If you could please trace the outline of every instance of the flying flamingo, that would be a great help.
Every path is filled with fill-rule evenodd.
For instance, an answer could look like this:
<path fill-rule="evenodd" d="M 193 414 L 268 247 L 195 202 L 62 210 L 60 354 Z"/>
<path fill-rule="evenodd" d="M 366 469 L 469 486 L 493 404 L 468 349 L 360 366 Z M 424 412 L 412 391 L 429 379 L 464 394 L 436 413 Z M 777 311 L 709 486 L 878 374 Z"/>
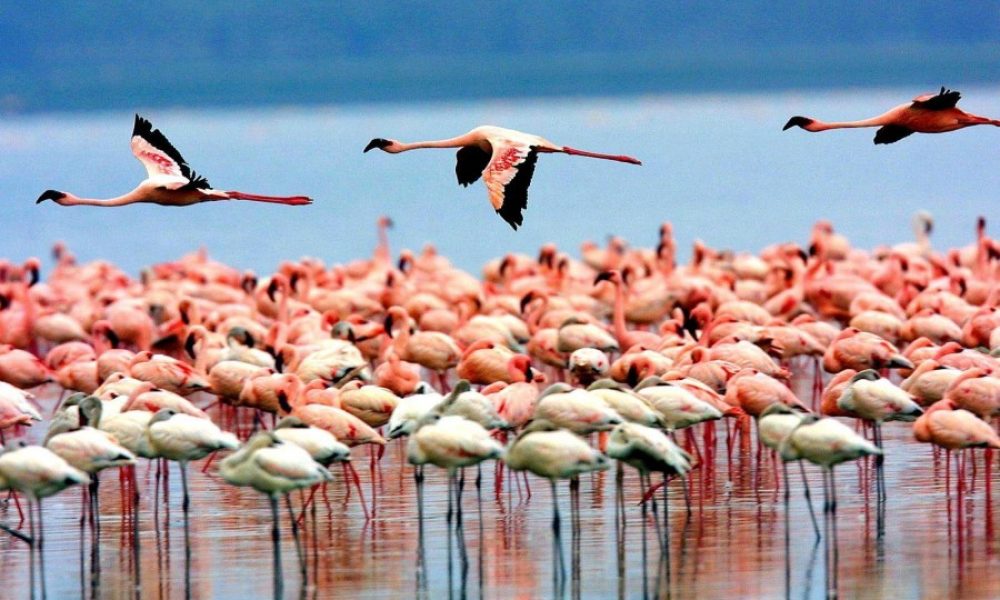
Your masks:
<path fill-rule="evenodd" d="M 916 97 L 911 103 L 898 106 L 881 115 L 872 118 L 856 121 L 828 123 L 802 116 L 793 116 L 782 129 L 787 130 L 795 125 L 807 131 L 814 132 L 843 128 L 880 127 L 874 138 L 874 144 L 888 144 L 896 142 L 914 133 L 944 133 L 975 125 L 989 125 L 1000 126 L 1000 121 L 967 113 L 957 108 L 957 104 L 961 96 L 958 91 L 946 90 L 943 86 L 937 94 L 929 93 Z"/>
<path fill-rule="evenodd" d="M 642 165 L 640 161 L 632 157 L 591 152 L 557 145 L 541 137 L 513 130 L 492 126 L 480 126 L 461 136 L 443 140 L 407 143 L 381 138 L 372 139 L 365 148 L 364 152 L 377 148 L 392 154 L 420 148 L 459 148 L 457 155 L 456 174 L 459 185 L 468 186 L 481 177 L 487 187 L 491 204 L 498 214 L 515 230 L 523 223 L 522 211 L 527 208 L 527 192 L 539 153 L 561 153 Z"/>
<path fill-rule="evenodd" d="M 259 195 L 236 191 L 225 191 L 213 189 L 205 178 L 195 173 L 182 156 L 158 129 L 154 129 L 148 120 L 136 115 L 131 141 L 132 152 L 145 167 L 149 176 L 133 190 L 124 195 L 109 199 L 96 199 L 82 198 L 69 193 L 50 189 L 42 193 L 35 204 L 50 199 L 63 206 L 83 205 L 113 207 L 142 202 L 171 206 L 187 206 L 201 202 L 225 200 L 246 200 L 293 205 L 306 205 L 312 203 L 312 199 L 305 196 L 280 197 Z"/>

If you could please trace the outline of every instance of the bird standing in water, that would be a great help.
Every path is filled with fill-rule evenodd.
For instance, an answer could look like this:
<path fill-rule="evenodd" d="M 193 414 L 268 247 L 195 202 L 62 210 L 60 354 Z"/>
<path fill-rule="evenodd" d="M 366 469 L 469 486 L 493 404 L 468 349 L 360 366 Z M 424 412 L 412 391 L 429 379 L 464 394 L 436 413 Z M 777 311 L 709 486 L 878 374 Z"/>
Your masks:
<path fill-rule="evenodd" d="M 795 125 L 807 131 L 814 132 L 843 128 L 879 127 L 874 139 L 874 144 L 889 144 L 900 140 L 914 133 L 944 133 L 976 125 L 989 125 L 1000 126 L 1000 120 L 969 114 L 957 108 L 957 104 L 961 96 L 959 92 L 942 88 L 937 94 L 929 93 L 917 97 L 910 103 L 898 106 L 881 115 L 864 120 L 844 122 L 824 122 L 809 117 L 793 116 L 782 129 L 787 130 Z"/>
<path fill-rule="evenodd" d="M 468 186 L 481 177 L 488 189 L 490 202 L 498 214 L 516 230 L 523 222 L 522 212 L 527 206 L 527 192 L 539 153 L 561 153 L 642 165 L 639 160 L 628 156 L 606 154 L 580 150 L 565 146 L 559 146 L 539 136 L 493 126 L 480 126 L 463 135 L 451 139 L 407 143 L 381 138 L 372 139 L 365 148 L 364 152 L 377 148 L 392 154 L 420 148 L 459 148 L 457 153 L 456 174 L 459 185 Z"/>
<path fill-rule="evenodd" d="M 152 203 L 169 206 L 186 206 L 202 202 L 224 200 L 247 200 L 292 205 L 312 204 L 312 199 L 305 196 L 266 196 L 236 191 L 213 190 L 206 178 L 195 173 L 182 156 L 158 129 L 154 129 L 148 120 L 136 115 L 131 142 L 132 152 L 145 167 L 149 176 L 135 188 L 123 196 L 107 199 L 96 199 L 82 198 L 70 193 L 49 189 L 40 195 L 35 204 L 51 200 L 62 206 L 83 205 L 113 207 L 136 203 Z"/>

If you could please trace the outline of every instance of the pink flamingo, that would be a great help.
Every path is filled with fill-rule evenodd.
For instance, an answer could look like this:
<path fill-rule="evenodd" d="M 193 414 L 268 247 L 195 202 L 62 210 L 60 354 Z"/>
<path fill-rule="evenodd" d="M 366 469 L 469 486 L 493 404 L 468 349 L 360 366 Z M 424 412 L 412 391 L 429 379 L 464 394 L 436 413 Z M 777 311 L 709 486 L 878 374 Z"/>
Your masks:
<path fill-rule="evenodd" d="M 782 129 L 787 130 L 795 125 L 807 131 L 814 132 L 843 128 L 880 127 L 874 139 L 874 144 L 889 144 L 900 140 L 914 133 L 943 133 L 977 125 L 989 125 L 1000 126 L 1000 121 L 967 113 L 957 108 L 957 104 L 961 96 L 959 92 L 945 89 L 943 86 L 938 93 L 928 93 L 917 97 L 910 103 L 900 105 L 877 117 L 856 121 L 828 123 L 807 117 L 793 116 Z"/>

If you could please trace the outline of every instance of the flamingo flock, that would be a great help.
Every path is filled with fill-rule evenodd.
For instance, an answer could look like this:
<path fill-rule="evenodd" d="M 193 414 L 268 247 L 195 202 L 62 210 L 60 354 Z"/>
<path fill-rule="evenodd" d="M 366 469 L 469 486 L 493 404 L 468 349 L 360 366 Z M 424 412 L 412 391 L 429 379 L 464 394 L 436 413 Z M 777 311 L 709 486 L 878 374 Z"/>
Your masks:
<path fill-rule="evenodd" d="M 775 244 L 754 255 L 695 245 L 690 264 L 678 264 L 672 225 L 661 226 L 654 249 L 634 247 L 614 237 L 605 248 L 585 243 L 578 258 L 548 244 L 535 257 L 511 253 L 484 265 L 480 278 L 456 268 L 432 248 L 392 256 L 385 231 L 390 220 L 379 219 L 379 245 L 369 259 L 329 266 L 313 258 L 285 262 L 269 277 L 238 271 L 199 252 L 149 267 L 138 281 L 104 260 L 81 264 L 64 245 L 55 247 L 56 266 L 42 278 L 38 259 L 0 265 L 0 487 L 29 502 L 27 533 L 11 522 L 2 527 L 31 546 L 32 584 L 46 593 L 41 500 L 75 485 L 88 484 L 80 519 L 100 541 L 99 473 L 119 467 L 125 508 L 135 518 L 140 509 L 135 471 L 141 460 L 157 464 L 157 493 L 171 461 L 179 465 L 187 536 L 189 477 L 217 474 L 234 486 L 250 487 L 268 496 L 271 510 L 275 597 L 283 595 L 278 502 L 284 497 L 304 583 L 308 578 L 299 529 L 341 465 L 366 519 L 379 520 L 377 480 L 387 446 L 398 445 L 415 472 L 417 513 L 423 517 L 425 467 L 448 472 L 448 521 L 461 537 L 465 469 L 475 468 L 478 496 L 486 485 L 481 471 L 495 461 L 493 487 L 528 484 L 527 473 L 549 480 L 553 503 L 552 533 L 555 586 L 564 577 L 558 482 L 569 480 L 572 527 L 579 528 L 581 475 L 616 468 L 618 507 L 626 512 L 623 464 L 636 470 L 643 522 L 651 506 L 666 572 L 670 572 L 671 481 L 684 499 L 686 519 L 692 516 L 689 484 L 724 451 L 731 472 L 734 454 L 757 443 L 757 470 L 769 459 L 789 498 L 788 462 L 812 463 L 824 473 L 823 527 L 814 530 L 826 543 L 828 596 L 837 596 L 837 496 L 846 492 L 833 476 L 837 464 L 862 459 L 873 468 L 877 504 L 885 504 L 883 427 L 912 427 L 914 453 L 926 442 L 956 461 L 956 481 L 966 482 L 971 450 L 983 448 L 984 479 L 989 486 L 991 452 L 1000 446 L 994 422 L 1000 413 L 1000 241 L 990 238 L 981 218 L 971 245 L 939 252 L 929 244 L 929 214 L 916 219 L 917 242 L 867 251 L 853 247 L 826 222 L 815 224 L 808 248 L 792 242 Z M 788 385 L 793 376 L 812 378 L 811 394 L 799 397 Z M 42 446 L 23 442 L 27 427 L 48 428 Z M 355 464 L 368 462 L 372 486 L 363 490 Z M 51 389 L 62 394 L 55 407 L 38 406 Z M 799 468 L 810 511 L 813 507 L 804 466 Z M 305 490 L 296 507 L 290 492 Z"/>

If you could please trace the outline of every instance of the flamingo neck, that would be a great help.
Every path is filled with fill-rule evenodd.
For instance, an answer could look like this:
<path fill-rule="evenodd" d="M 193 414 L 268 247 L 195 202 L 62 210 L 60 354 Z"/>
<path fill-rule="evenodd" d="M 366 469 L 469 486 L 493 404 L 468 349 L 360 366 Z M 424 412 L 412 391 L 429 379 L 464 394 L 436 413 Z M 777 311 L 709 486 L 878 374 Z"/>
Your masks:
<path fill-rule="evenodd" d="M 615 289 L 615 295 L 613 311 L 613 324 L 615 335 L 624 349 L 627 332 L 624 310 L 624 292 L 622 288 L 624 284 L 619 281 L 614 281 Z"/>
<path fill-rule="evenodd" d="M 378 228 L 378 244 L 376 248 L 375 257 L 380 260 L 387 263 L 391 260 L 391 254 L 387 231 L 387 226 L 380 224 Z"/>
<path fill-rule="evenodd" d="M 57 202 L 63 206 L 100 206 L 111 207 L 124 205 L 139 201 L 138 188 L 124 195 L 107 199 L 84 198 L 68 193 Z"/>
<path fill-rule="evenodd" d="M 399 142 L 398 145 L 397 153 L 416 149 L 429 148 L 454 148 L 467 146 L 471 145 L 475 142 L 469 134 L 442 140 L 421 141 L 408 143 Z"/>
<path fill-rule="evenodd" d="M 881 115 L 876 117 L 861 120 L 841 122 L 826 122 L 815 120 L 802 128 L 812 132 L 816 132 L 834 129 L 876 127 L 888 124 L 889 120 L 886 115 Z"/>

